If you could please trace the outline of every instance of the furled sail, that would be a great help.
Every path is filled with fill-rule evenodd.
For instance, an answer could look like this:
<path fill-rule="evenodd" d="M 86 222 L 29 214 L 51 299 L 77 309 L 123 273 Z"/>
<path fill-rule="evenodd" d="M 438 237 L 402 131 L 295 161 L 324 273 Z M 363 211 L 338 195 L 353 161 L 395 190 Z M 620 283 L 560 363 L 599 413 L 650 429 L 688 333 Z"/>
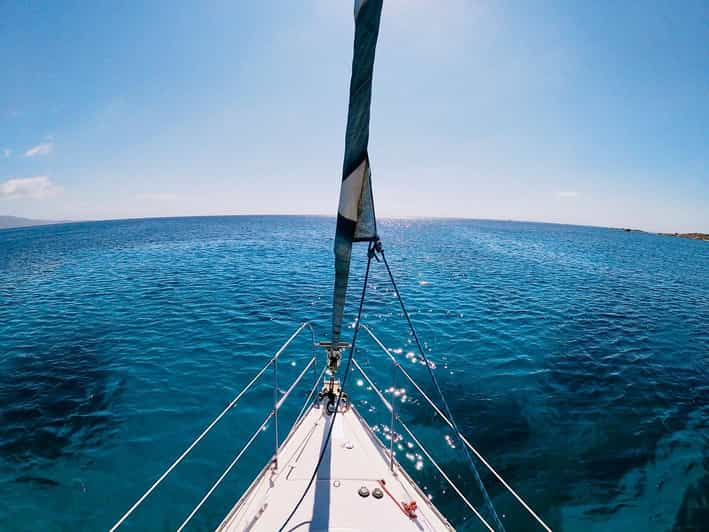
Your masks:
<path fill-rule="evenodd" d="M 371 172 L 367 150 L 369 135 L 370 109 L 374 58 L 381 16 L 382 0 L 356 0 L 354 13 L 355 19 L 355 33 L 348 115 L 345 140 L 345 152 L 334 248 L 336 273 L 333 299 L 332 340 L 334 347 L 340 341 L 341 327 L 346 296 L 353 242 L 376 241 L 377 235 L 371 180 Z"/>

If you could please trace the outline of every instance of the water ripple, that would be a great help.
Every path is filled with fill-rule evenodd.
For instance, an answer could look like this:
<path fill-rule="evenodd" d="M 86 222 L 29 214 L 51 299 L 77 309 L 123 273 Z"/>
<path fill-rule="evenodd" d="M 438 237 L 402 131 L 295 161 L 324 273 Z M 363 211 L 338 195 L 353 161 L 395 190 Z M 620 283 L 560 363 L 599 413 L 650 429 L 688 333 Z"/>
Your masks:
<path fill-rule="evenodd" d="M 380 228 L 390 261 L 426 349 L 464 432 L 557 530 L 697 530 L 706 523 L 709 457 L 709 247 L 706 243 L 594 228 L 522 223 L 444 220 L 383 220 Z M 302 319 L 314 319 L 319 337 L 327 336 L 332 279 L 332 219 L 297 217 L 216 217 L 83 223 L 0 231 L 0 485 L 5 495 L 0 510 L 0 529 L 105 529 L 254 374 Z M 262 419 L 272 399 L 269 379 L 257 386 L 127 524 L 134 529 L 174 528 Z M 478 504 L 479 497 L 452 436 L 402 378 L 394 382 L 386 357 L 364 338 L 357 355 L 423 441 Z M 399 459 L 458 528 L 473 529 L 472 522 L 413 443 L 388 427 L 388 417 L 369 387 L 355 383 L 352 398 L 384 442 L 393 437 Z M 364 317 L 402 365 L 430 391 L 426 368 L 416 350 L 383 270 L 375 264 Z M 259 439 L 247 459 L 197 516 L 197 527 L 213 529 L 265 462 L 273 442 L 272 433 Z M 484 478 L 509 530 L 528 529 L 530 520 L 487 474 Z M 304 336 L 286 353 L 278 371 L 283 384 L 295 377 L 312 350 Z M 281 430 L 297 412 L 307 387 L 305 383 L 284 410 Z M 365 249 L 357 249 L 353 265 L 352 291 L 359 291 Z M 354 295 L 347 316 L 354 317 Z"/>

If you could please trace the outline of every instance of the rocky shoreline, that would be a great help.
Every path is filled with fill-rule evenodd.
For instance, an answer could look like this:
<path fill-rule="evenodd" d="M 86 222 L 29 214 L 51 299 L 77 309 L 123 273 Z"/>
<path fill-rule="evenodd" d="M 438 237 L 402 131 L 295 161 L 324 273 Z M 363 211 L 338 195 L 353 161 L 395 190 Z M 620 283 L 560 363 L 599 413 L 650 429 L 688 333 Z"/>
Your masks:
<path fill-rule="evenodd" d="M 701 233 L 657 233 L 664 236 L 669 236 L 689 239 L 696 240 L 709 241 L 709 234 Z"/>
<path fill-rule="evenodd" d="M 667 236 L 697 240 L 705 241 L 709 241 L 709 234 L 696 232 L 690 233 L 657 233 L 658 235 L 663 236 Z M 638 229 L 627 228 L 623 228 L 619 230 L 626 232 L 635 232 L 646 233 L 648 232 Z"/>

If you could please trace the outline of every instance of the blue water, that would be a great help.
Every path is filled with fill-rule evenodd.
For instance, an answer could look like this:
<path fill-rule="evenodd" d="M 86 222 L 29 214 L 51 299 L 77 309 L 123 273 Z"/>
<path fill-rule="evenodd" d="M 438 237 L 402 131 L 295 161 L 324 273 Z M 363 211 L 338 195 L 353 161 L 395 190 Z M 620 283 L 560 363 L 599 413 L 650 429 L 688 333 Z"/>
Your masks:
<path fill-rule="evenodd" d="M 709 519 L 709 243 L 598 228 L 492 221 L 386 220 L 379 223 L 384 245 L 416 324 L 463 431 L 555 530 L 707 530 Z M 304 217 L 217 217 L 81 223 L 0 231 L 0 530 L 96 530 L 108 528 L 231 398 L 304 319 L 313 319 L 319 339 L 326 338 L 332 285 L 332 219 Z M 126 523 L 126 530 L 172 530 L 184 518 L 266 415 L 272 396 L 270 373 Z M 364 318 L 420 382 L 429 383 L 380 264 L 375 264 Z M 474 501 L 481 501 L 448 432 L 400 378 L 397 408 Z M 271 425 L 192 522 L 196 530 L 214 528 L 269 457 L 274 442 Z M 397 456 L 452 522 L 463 531 L 480 529 L 412 443 L 403 439 Z M 489 475 L 484 479 L 508 530 L 535 530 L 532 521 Z M 353 375 L 349 386 L 356 405 L 384 439 L 387 416 L 373 394 Z M 392 387 L 392 371 L 371 341 L 362 338 L 358 357 L 384 389 Z M 302 335 L 278 365 L 284 389 L 310 356 L 309 336 Z M 281 419 L 281 439 L 311 386 L 308 380 L 289 398 Z M 356 248 L 348 316 L 351 322 L 362 277 L 364 248 Z"/>

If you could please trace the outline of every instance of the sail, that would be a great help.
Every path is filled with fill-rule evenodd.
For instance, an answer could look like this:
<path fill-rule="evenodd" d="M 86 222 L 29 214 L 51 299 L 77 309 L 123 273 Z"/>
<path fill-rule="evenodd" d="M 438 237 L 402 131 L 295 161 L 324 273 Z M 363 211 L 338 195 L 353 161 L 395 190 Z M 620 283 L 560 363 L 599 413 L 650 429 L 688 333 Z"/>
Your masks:
<path fill-rule="evenodd" d="M 382 0 L 355 0 L 355 33 L 348 113 L 345 141 L 345 152 L 334 248 L 335 258 L 335 282 L 333 299 L 332 336 L 333 346 L 339 342 L 348 282 L 353 242 L 371 241 L 377 238 L 376 221 L 372 191 L 371 171 L 367 149 L 369 136 L 370 108 L 372 88 L 373 67 L 382 6 Z"/>

